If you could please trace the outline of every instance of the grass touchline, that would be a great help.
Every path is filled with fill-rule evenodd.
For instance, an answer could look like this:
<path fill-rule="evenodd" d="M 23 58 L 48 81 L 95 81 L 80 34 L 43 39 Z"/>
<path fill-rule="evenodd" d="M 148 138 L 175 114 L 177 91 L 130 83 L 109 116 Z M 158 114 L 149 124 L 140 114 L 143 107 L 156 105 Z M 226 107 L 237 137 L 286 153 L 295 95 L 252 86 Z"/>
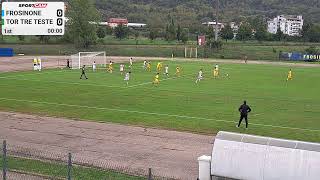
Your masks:
<path fill-rule="evenodd" d="M 40 101 L 26 100 L 6 98 L 1 98 L 0 96 L 0 101 L 4 101 L 2 100 L 8 101 L 27 102 L 33 103 L 44 104 L 60 106 L 67 106 L 72 107 L 85 108 L 102 110 L 119 111 L 131 113 L 135 113 L 152 115 L 165 116 L 172 117 L 176 117 L 190 119 L 196 119 L 209 121 L 213 121 L 229 123 L 237 124 L 237 122 L 218 119 L 214 119 L 199 117 L 186 116 L 182 115 L 165 114 L 161 113 L 147 112 L 131 110 L 117 109 L 101 107 L 95 107 L 89 106 L 77 105 L 67 104 L 55 103 Z M 262 124 L 250 123 L 250 125 L 258 126 L 269 127 L 285 129 L 296 130 L 307 131 L 320 132 L 320 130 L 315 129 L 311 129 L 299 128 L 289 127 L 273 125 Z"/>

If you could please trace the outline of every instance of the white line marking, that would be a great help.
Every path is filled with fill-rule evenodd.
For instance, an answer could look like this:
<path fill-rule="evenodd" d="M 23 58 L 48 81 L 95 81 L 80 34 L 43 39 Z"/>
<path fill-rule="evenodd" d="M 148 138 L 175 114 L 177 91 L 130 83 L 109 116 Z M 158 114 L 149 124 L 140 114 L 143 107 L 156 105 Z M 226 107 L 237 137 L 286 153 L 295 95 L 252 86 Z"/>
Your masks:
<path fill-rule="evenodd" d="M 255 117 L 255 116 L 259 116 L 264 114 L 262 113 L 258 114 L 251 115 Z"/>
<path fill-rule="evenodd" d="M 104 110 L 133 113 L 142 114 L 152 115 L 163 116 L 181 118 L 190 119 L 194 119 L 210 121 L 223 122 L 228 123 L 237 124 L 237 122 L 224 120 L 218 119 L 214 119 L 199 117 L 188 116 L 182 115 L 167 114 L 161 113 L 147 112 L 132 110 L 118 109 L 101 107 L 97 107 L 80 105 L 76 105 L 59 103 L 54 103 L 42 101 L 25 100 L 8 98 L 0 98 L 0 100 L 5 101 L 12 101 L 21 102 L 34 103 L 51 105 L 60 106 L 74 107 L 83 108 L 93 109 Z M 316 132 L 320 132 L 320 130 L 316 129 L 297 128 L 291 127 L 282 126 L 274 125 L 262 124 L 250 123 L 250 125 L 257 126 L 268 127 L 284 129 L 296 130 L 305 131 Z"/>

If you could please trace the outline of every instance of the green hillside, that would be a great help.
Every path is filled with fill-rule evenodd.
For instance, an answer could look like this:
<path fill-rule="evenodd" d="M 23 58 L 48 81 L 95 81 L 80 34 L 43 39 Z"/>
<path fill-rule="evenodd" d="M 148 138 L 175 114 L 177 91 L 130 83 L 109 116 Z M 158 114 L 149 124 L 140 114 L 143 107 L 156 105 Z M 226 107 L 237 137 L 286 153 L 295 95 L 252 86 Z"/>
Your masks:
<path fill-rule="evenodd" d="M 96 4 L 98 8 L 104 16 L 104 18 L 115 17 L 127 17 L 132 22 L 144 22 L 152 25 L 153 26 L 164 26 L 169 16 L 174 16 L 182 26 L 194 27 L 198 26 L 200 22 L 214 18 L 213 0 L 96 0 Z M 318 18 L 320 15 L 320 0 L 220 0 L 221 15 L 222 21 L 240 21 L 244 18 L 252 17 L 258 15 L 262 15 L 269 18 L 279 14 L 302 14 L 306 20 L 316 23 L 320 23 L 320 19 Z"/>

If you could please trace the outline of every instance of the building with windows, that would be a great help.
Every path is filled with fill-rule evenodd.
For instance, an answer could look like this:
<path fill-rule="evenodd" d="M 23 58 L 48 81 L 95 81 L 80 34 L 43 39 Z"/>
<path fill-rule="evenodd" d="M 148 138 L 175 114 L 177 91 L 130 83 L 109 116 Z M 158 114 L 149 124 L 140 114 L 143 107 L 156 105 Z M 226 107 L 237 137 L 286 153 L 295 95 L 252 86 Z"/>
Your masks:
<path fill-rule="evenodd" d="M 117 27 L 119 25 L 128 26 L 128 20 L 123 18 L 109 18 L 108 23 L 108 25 L 112 28 Z"/>
<path fill-rule="evenodd" d="M 268 32 L 273 33 L 271 34 L 276 34 L 278 29 L 279 29 L 285 34 L 291 36 L 300 36 L 301 31 L 303 26 L 304 21 L 302 16 L 301 15 L 295 16 L 297 15 L 280 15 L 268 21 Z"/>

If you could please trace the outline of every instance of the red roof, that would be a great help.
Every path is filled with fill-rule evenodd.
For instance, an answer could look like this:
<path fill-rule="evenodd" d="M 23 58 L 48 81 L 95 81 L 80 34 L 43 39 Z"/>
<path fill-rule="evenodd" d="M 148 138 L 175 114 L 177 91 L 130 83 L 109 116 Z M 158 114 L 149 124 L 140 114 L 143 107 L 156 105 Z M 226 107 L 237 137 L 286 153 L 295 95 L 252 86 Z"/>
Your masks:
<path fill-rule="evenodd" d="M 123 18 L 111 18 L 108 20 L 108 23 L 125 24 L 128 24 L 128 20 Z"/>

